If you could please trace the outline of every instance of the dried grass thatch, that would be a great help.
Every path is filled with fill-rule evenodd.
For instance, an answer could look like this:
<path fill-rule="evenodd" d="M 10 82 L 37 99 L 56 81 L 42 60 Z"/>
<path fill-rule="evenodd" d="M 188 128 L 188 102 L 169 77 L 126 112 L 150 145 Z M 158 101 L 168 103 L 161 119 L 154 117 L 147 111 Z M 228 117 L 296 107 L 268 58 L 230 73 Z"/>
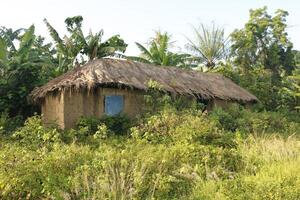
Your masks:
<path fill-rule="evenodd" d="M 149 79 L 158 82 L 164 91 L 185 95 L 192 95 L 204 99 L 217 99 L 242 102 L 255 102 L 259 101 L 256 97 L 227 78 L 219 74 L 211 73 L 203 73 L 193 70 L 185 70 L 172 67 L 166 67 L 156 66 L 149 64 L 142 63 L 125 60 L 109 59 L 98 59 L 89 62 L 86 64 L 62 75 L 50 81 L 42 87 L 35 88 L 29 97 L 34 103 L 38 103 L 42 101 L 46 95 L 60 92 L 66 89 L 87 89 L 89 90 L 99 86 L 106 87 L 128 87 L 134 89 L 147 91 Z"/>

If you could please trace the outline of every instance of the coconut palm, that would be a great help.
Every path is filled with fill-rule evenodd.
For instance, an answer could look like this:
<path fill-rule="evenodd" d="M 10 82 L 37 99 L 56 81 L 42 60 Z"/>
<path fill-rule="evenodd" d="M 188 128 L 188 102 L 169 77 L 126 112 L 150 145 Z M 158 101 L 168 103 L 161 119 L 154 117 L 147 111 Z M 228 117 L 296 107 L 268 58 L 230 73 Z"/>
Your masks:
<path fill-rule="evenodd" d="M 133 56 L 127 57 L 130 59 L 141 62 L 148 63 L 157 64 L 155 65 L 172 66 L 185 67 L 185 59 L 190 55 L 186 54 L 180 54 L 174 53 L 169 50 L 172 46 L 174 42 L 171 41 L 171 36 L 167 33 L 162 33 L 158 30 L 155 37 L 151 39 L 150 43 L 148 46 L 148 48 L 139 43 L 135 42 L 137 46 L 141 52 L 141 55 L 138 57 Z"/>
<path fill-rule="evenodd" d="M 195 36 L 193 39 L 187 38 L 188 42 L 187 47 L 193 54 L 194 56 L 194 60 L 205 64 L 205 66 L 209 69 L 211 69 L 215 67 L 218 61 L 224 59 L 227 53 L 227 43 L 228 41 L 226 37 L 225 39 L 224 33 L 224 29 L 218 27 L 213 23 L 211 27 L 201 24 L 199 28 L 197 28 L 193 27 L 194 32 Z"/>

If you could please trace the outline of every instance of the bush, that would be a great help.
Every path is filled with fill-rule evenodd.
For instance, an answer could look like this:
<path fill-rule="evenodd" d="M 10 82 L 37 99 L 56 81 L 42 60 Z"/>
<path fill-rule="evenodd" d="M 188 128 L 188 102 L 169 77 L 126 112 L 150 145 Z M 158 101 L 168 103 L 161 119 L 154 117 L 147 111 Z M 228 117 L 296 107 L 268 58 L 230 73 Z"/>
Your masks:
<path fill-rule="evenodd" d="M 58 129 L 54 128 L 47 128 L 42 125 L 42 121 L 40 116 L 34 116 L 32 117 L 27 119 L 25 122 L 24 126 L 16 130 L 13 136 L 16 139 L 23 145 L 31 148 L 35 148 L 46 147 L 46 148 L 51 147 L 52 144 L 61 141 L 60 136 Z"/>
<path fill-rule="evenodd" d="M 96 117 L 90 116 L 92 117 L 81 117 L 77 123 L 76 127 L 77 127 L 78 130 L 82 129 L 86 129 L 86 133 L 89 134 L 94 134 L 97 130 L 97 128 L 100 123 L 100 119 Z"/>
<path fill-rule="evenodd" d="M 197 112 L 190 110 L 179 111 L 169 108 L 167 108 L 154 115 L 147 117 L 140 122 L 138 126 L 131 128 L 131 135 L 135 138 L 140 138 L 152 143 L 174 143 L 178 141 L 191 143 L 196 141 L 202 144 L 214 143 L 216 141 L 224 137 L 226 137 L 226 133 L 219 130 L 215 127 L 215 123 L 211 122 L 207 117 L 203 116 L 201 111 Z"/>
<path fill-rule="evenodd" d="M 280 135 L 289 136 L 294 134 L 299 135 L 300 129 L 299 117 L 287 117 L 284 112 L 280 113 L 276 112 L 269 112 L 265 111 L 261 112 L 257 112 L 245 109 L 238 105 L 233 105 L 223 109 L 218 107 L 213 110 L 209 115 L 210 119 L 215 122 L 219 129 L 225 129 L 223 130 L 234 132 L 238 130 L 244 134 L 261 134 L 259 135 L 274 133 L 279 133 Z"/>
<path fill-rule="evenodd" d="M 66 145 L 54 145 L 52 151 L 44 152 L 46 151 L 38 151 L 26 149 L 17 145 L 9 144 L 1 148 L 0 153 L 0 199 L 63 199 L 65 193 L 69 193 L 71 185 L 69 181 L 70 177 L 74 176 L 75 169 L 79 166 L 90 163 L 89 162 L 94 156 L 93 152 L 87 147 L 83 147 L 72 145 L 64 146 Z"/>
<path fill-rule="evenodd" d="M 83 117 L 78 121 L 77 125 L 77 129 L 80 130 L 85 129 L 86 131 L 86 135 L 93 135 L 98 129 L 99 125 L 103 125 L 104 124 L 110 132 L 115 134 L 118 135 L 126 135 L 130 127 L 132 126 L 133 122 L 130 118 L 125 115 L 119 115 L 115 116 L 104 116 L 100 118 L 94 117 Z"/>
<path fill-rule="evenodd" d="M 21 116 L 17 116 L 12 118 L 9 118 L 8 114 L 4 112 L 5 113 L 0 113 L 0 134 L 9 135 L 19 127 L 23 124 L 23 120 Z"/>
<path fill-rule="evenodd" d="M 116 116 L 105 116 L 100 119 L 100 122 L 106 125 L 108 129 L 117 135 L 126 135 L 128 132 L 131 126 L 133 125 L 134 121 L 130 119 L 130 118 L 125 115 L 118 115 Z"/>
<path fill-rule="evenodd" d="M 242 109 L 237 105 L 232 105 L 232 106 L 225 110 L 220 107 L 218 107 L 214 108 L 212 112 L 209 113 L 209 116 L 211 120 L 216 122 L 218 127 L 225 130 L 234 132 L 235 131 L 239 128 L 241 127 L 240 120 L 241 119 L 243 114 L 240 109 Z"/>

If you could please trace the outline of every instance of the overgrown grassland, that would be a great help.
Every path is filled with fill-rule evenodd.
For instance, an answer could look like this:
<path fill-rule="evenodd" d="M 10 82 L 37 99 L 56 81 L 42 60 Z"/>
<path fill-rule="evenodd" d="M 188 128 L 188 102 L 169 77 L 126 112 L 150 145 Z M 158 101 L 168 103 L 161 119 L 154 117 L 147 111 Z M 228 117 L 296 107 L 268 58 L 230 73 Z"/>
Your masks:
<path fill-rule="evenodd" d="M 0 162 L 0 195 L 2 199 L 152 199 L 300 199 L 300 155 L 299 124 L 297 117 L 286 117 L 282 114 L 274 113 L 255 113 L 235 106 L 225 110 L 217 109 L 208 115 L 204 115 L 196 109 L 189 109 L 177 110 L 173 108 L 166 108 L 133 122 L 121 116 L 115 118 L 93 119 L 81 119 L 76 130 L 62 131 L 55 128 L 44 128 L 38 115 L 27 120 L 24 126 L 9 134 L 3 130 L 1 137 Z"/>

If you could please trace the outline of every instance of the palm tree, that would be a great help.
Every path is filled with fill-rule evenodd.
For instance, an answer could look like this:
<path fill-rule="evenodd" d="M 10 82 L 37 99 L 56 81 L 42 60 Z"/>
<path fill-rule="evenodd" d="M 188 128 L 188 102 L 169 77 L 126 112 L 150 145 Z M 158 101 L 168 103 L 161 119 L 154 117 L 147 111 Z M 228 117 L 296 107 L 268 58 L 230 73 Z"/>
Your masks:
<path fill-rule="evenodd" d="M 207 68 L 210 69 L 214 68 L 216 66 L 217 62 L 225 58 L 227 53 L 227 43 L 228 41 L 226 37 L 225 39 L 224 33 L 224 29 L 218 27 L 213 23 L 211 27 L 201 24 L 199 28 L 197 28 L 193 27 L 195 37 L 192 39 L 187 38 L 188 42 L 187 47 L 194 55 L 194 60 L 201 63 L 204 63 Z"/>
<path fill-rule="evenodd" d="M 148 50 L 146 46 L 144 46 L 139 43 L 136 42 L 137 47 L 140 49 L 141 53 L 140 57 L 131 56 L 127 58 L 137 61 L 146 63 L 150 63 L 158 65 L 169 66 L 186 67 L 185 63 L 185 59 L 190 55 L 186 54 L 179 54 L 168 51 L 173 44 L 173 42 L 171 42 L 171 36 L 167 33 L 162 33 L 158 30 L 155 37 L 151 39 Z"/>

